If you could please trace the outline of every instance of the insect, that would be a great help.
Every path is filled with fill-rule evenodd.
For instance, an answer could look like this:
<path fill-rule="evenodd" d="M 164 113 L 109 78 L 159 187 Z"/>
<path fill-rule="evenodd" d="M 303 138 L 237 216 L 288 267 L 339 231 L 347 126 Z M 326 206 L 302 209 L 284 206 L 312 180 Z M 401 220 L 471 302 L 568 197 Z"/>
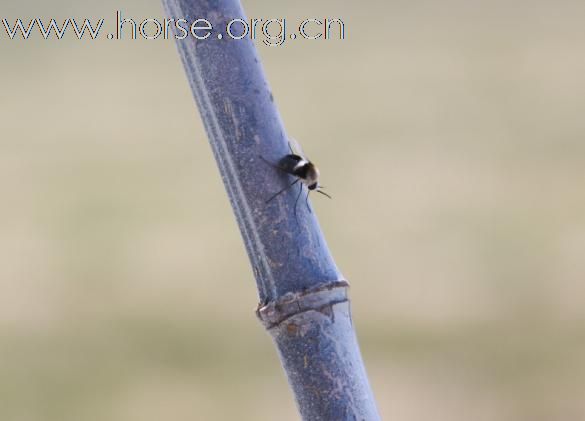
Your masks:
<path fill-rule="evenodd" d="M 319 184 L 319 179 L 320 173 L 316 165 L 304 156 L 294 152 L 291 144 L 289 143 L 291 153 L 286 155 L 275 164 L 271 163 L 261 156 L 265 162 L 285 173 L 296 177 L 294 181 L 270 197 L 265 203 L 269 203 L 278 196 L 294 186 L 299 184 L 299 191 L 295 202 L 294 211 L 295 216 L 298 222 L 297 213 L 297 205 L 303 191 L 303 184 L 307 187 L 306 203 L 307 209 L 311 212 L 308 201 L 310 191 L 315 191 L 331 199 L 332 197 L 323 191 L 324 187 Z"/>

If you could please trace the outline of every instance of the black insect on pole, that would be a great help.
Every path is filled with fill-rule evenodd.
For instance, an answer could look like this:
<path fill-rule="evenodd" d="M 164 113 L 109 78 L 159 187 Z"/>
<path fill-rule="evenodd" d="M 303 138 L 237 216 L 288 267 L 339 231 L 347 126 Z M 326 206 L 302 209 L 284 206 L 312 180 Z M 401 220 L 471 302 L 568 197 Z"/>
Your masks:
<path fill-rule="evenodd" d="M 194 33 L 203 39 L 197 39 L 192 33 L 177 42 L 179 52 L 246 246 L 258 287 L 260 300 L 257 315 L 273 338 L 303 419 L 308 420 L 357 420 L 374 421 L 379 419 L 352 324 L 347 283 L 334 263 L 314 213 L 303 201 L 296 207 L 299 183 L 267 204 L 267 198 L 293 181 L 293 177 L 282 172 L 265 162 L 276 162 L 289 153 L 289 141 L 276 107 L 256 50 L 250 36 L 236 40 L 226 32 L 227 24 L 234 19 L 246 19 L 238 0 L 163 0 L 169 19 L 186 19 L 185 27 L 202 17 L 210 22 L 213 29 L 197 29 Z M 240 35 L 244 29 L 242 22 L 231 25 L 232 34 Z M 209 25 L 200 20 L 195 26 L 205 28 Z M 182 38 L 185 34 L 178 30 L 175 36 Z"/>

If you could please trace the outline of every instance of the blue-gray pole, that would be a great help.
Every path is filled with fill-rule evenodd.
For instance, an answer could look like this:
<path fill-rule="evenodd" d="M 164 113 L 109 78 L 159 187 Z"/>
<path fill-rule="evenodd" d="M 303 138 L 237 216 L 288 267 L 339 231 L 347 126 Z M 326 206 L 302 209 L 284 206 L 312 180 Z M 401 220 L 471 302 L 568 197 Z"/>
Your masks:
<path fill-rule="evenodd" d="M 169 18 L 186 20 L 185 28 L 198 18 L 205 18 L 211 23 L 213 30 L 199 29 L 194 32 L 201 38 L 210 33 L 206 39 L 197 39 L 191 34 L 177 42 L 180 54 L 250 258 L 260 297 L 257 315 L 273 337 L 303 420 L 379 420 L 353 328 L 347 291 L 349 286 L 332 259 L 314 213 L 305 205 L 304 194 L 296 207 L 300 183 L 266 204 L 268 197 L 295 180 L 266 162 L 276 162 L 290 152 L 288 139 L 254 45 L 248 36 L 240 40 L 231 39 L 226 32 L 227 23 L 234 18 L 246 19 L 238 0 L 162 0 Z M 233 24 L 232 31 L 239 34 L 242 24 Z M 207 27 L 206 22 L 200 21 L 196 26 Z M 181 31 L 175 31 L 176 36 L 185 36 Z"/>

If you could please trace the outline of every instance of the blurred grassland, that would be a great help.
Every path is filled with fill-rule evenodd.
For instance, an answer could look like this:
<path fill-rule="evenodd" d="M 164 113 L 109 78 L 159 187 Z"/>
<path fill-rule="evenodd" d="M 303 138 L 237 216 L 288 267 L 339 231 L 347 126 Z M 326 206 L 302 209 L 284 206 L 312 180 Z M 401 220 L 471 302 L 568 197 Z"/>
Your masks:
<path fill-rule="evenodd" d="M 258 45 L 277 103 L 288 129 L 320 167 L 334 202 L 312 199 L 337 262 L 352 284 L 353 312 L 368 369 L 384 420 L 556 421 L 585 419 L 585 79 L 585 2 L 429 1 L 417 2 L 245 2 L 248 17 L 286 17 L 291 20 L 317 16 L 341 16 L 345 21 L 348 40 L 324 42 L 290 41 L 276 49 Z M 252 314 L 257 297 L 251 270 L 173 43 L 169 41 L 42 41 L 38 35 L 25 42 L 0 38 L 0 128 L 0 420 L 14 421 L 296 420 L 296 410 L 271 342 Z M 10 3 L 0 0 L 3 18 L 104 17 L 111 23 L 117 9 L 136 19 L 164 16 L 159 2 L 91 3 L 45 2 Z"/>

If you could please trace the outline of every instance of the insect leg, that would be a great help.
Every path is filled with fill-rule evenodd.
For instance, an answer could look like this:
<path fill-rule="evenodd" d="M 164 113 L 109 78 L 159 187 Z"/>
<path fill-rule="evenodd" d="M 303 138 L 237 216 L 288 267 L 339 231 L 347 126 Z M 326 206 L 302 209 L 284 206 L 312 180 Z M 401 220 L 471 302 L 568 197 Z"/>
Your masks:
<path fill-rule="evenodd" d="M 263 156 L 259 155 L 260 158 L 266 163 L 272 167 L 279 170 L 289 174 L 290 172 L 286 170 L 281 166 L 277 164 L 271 162 L 264 158 Z"/>
<path fill-rule="evenodd" d="M 282 189 L 271 197 L 265 202 L 268 204 L 270 202 L 279 195 L 281 194 L 296 184 L 300 181 L 300 178 L 297 178 L 297 179 L 287 186 Z"/>
<path fill-rule="evenodd" d="M 312 211 L 309 205 L 309 196 L 310 190 L 307 191 L 306 200 L 306 206 L 310 214 L 311 212 L 312 214 Z"/>
<path fill-rule="evenodd" d="M 301 183 L 299 186 L 299 192 L 296 199 L 294 207 L 294 212 L 295 218 L 297 222 L 297 225 L 300 225 L 298 220 L 297 209 L 297 205 L 303 190 L 302 188 L 303 186 Z"/>

